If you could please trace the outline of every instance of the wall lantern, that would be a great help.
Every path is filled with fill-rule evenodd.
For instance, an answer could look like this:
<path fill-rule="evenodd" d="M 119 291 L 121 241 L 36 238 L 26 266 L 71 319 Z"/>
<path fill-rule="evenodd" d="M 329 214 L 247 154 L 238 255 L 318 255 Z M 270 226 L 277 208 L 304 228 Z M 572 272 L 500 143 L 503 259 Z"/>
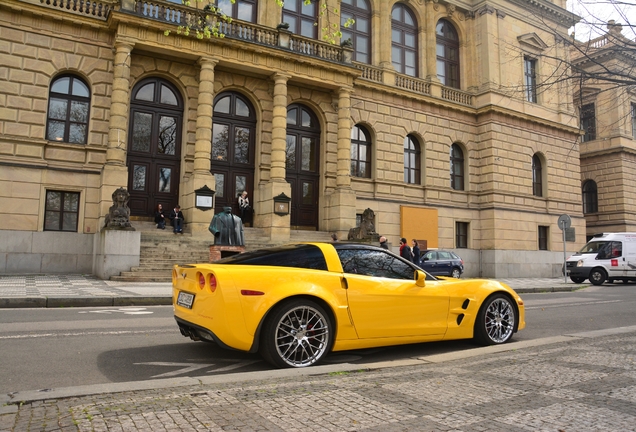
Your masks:
<path fill-rule="evenodd" d="M 282 193 L 275 197 L 274 198 L 274 213 L 281 216 L 289 215 L 290 211 L 289 207 L 290 205 L 291 198 L 287 196 L 283 193 Z"/>
<path fill-rule="evenodd" d="M 213 199 L 215 191 L 204 185 L 204 186 L 194 191 L 195 193 L 195 206 L 197 209 L 205 211 L 213 209 Z"/>

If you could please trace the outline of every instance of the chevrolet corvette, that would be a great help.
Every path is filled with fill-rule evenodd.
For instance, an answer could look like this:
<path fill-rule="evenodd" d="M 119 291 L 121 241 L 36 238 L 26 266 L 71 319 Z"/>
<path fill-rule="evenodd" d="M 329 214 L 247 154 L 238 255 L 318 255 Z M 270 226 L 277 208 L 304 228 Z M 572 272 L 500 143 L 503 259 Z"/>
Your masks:
<path fill-rule="evenodd" d="M 237 254 L 209 264 L 176 265 L 172 271 L 174 316 L 182 334 L 196 341 L 214 342 L 223 347 L 259 354 L 275 367 L 306 367 L 319 363 L 329 352 L 443 340 L 472 339 L 483 346 L 509 342 L 514 333 L 525 327 L 523 301 L 509 286 L 493 280 L 462 280 L 433 276 L 388 250 L 364 244 L 340 242 L 293 244 Z"/>

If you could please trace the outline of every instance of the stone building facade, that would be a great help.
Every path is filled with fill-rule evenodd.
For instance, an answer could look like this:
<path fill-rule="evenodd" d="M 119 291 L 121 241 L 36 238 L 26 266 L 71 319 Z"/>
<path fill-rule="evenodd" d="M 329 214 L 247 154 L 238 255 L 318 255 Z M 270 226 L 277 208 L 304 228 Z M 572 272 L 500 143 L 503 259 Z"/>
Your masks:
<path fill-rule="evenodd" d="M 636 232 L 636 91 L 622 78 L 632 76 L 635 63 L 636 44 L 623 35 L 621 25 L 610 20 L 606 34 L 584 43 L 578 43 L 572 53 L 573 64 L 590 73 L 590 78 L 581 81 L 574 93 L 579 113 L 582 132 L 580 146 L 583 207 L 588 237 L 604 232 Z M 608 79 L 596 79 L 607 70 L 617 75 Z"/>
<path fill-rule="evenodd" d="M 215 191 L 215 209 L 236 203 L 237 194 L 247 189 L 255 210 L 254 223 L 278 242 L 289 240 L 292 228 L 336 232 L 342 239 L 367 207 L 375 212 L 375 229 L 396 245 L 400 237 L 423 239 L 428 247 L 457 250 L 466 263 L 466 276 L 500 277 L 559 276 L 564 245 L 557 221 L 560 214 L 571 215 L 575 238 L 566 244 L 570 253 L 584 243 L 586 230 L 581 207 L 581 174 L 576 143 L 579 131 L 572 91 L 566 81 L 543 89 L 536 83 L 561 71 L 559 59 L 570 54 L 551 28 L 564 37 L 577 17 L 564 10 L 565 0 L 464 2 L 431 1 L 326 0 L 326 13 L 320 14 L 319 4 L 293 0 L 281 9 L 274 0 L 220 1 L 234 20 L 220 20 L 220 37 L 196 37 L 197 27 L 220 19 L 198 3 L 188 6 L 157 0 L 6 0 L 0 6 L 0 204 L 0 273 L 65 271 L 94 272 L 97 247 L 114 189 L 125 186 L 129 190 L 131 215 L 149 218 L 159 202 L 169 209 L 178 202 L 186 217 L 188 233 L 206 233 L 211 214 L 196 207 L 195 191 L 205 186 Z M 356 25 L 342 30 L 353 46 L 323 41 L 321 31 L 352 15 Z M 277 197 L 287 198 L 289 212 L 276 211 Z"/>

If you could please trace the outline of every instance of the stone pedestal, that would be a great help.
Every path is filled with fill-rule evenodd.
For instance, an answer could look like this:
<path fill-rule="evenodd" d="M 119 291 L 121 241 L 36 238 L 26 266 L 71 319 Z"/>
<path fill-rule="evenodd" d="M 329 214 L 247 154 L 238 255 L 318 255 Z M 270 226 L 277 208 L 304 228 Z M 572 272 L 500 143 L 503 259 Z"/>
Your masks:
<path fill-rule="evenodd" d="M 226 257 L 237 254 L 245 252 L 245 246 L 225 245 L 211 245 L 210 248 L 209 258 L 209 262 L 212 263 Z"/>
<path fill-rule="evenodd" d="M 130 271 L 131 268 L 139 265 L 140 259 L 140 239 L 141 233 L 138 231 L 116 230 L 103 230 L 95 235 L 93 270 L 93 274 L 102 279 L 106 280 L 115 275 L 119 275 L 123 271 Z"/>

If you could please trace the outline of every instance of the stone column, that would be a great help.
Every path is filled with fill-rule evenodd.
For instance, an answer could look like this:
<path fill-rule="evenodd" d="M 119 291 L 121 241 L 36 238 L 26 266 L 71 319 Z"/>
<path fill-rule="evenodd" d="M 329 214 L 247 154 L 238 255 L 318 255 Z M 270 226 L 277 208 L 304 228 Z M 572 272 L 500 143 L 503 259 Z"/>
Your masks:
<path fill-rule="evenodd" d="M 121 187 L 128 188 L 128 170 L 126 166 L 126 161 L 128 138 L 128 129 L 130 105 L 130 76 L 131 54 L 135 44 L 122 40 L 115 42 L 115 53 L 113 61 L 113 77 L 110 116 L 108 142 L 106 154 L 106 162 L 103 167 L 100 182 L 99 214 L 98 231 L 103 228 L 106 214 L 112 203 L 112 195 L 115 190 Z"/>
<path fill-rule="evenodd" d="M 427 0 L 426 5 L 426 16 L 425 35 L 425 40 L 426 46 L 425 50 L 426 66 L 426 77 L 431 81 L 439 83 L 439 79 L 437 78 L 436 29 L 436 22 L 435 18 L 436 14 L 435 7 L 437 0 Z"/>
<path fill-rule="evenodd" d="M 499 86 L 499 49 L 498 26 L 496 10 L 489 5 L 485 5 L 476 12 L 477 21 L 476 24 L 480 27 L 481 37 L 478 42 L 479 48 L 479 63 L 481 66 L 481 74 L 480 90 L 485 91 L 496 90 Z"/>
<path fill-rule="evenodd" d="M 195 143 L 195 149 L 193 171 L 184 184 L 181 193 L 183 197 L 181 200 L 187 223 L 186 230 L 195 233 L 199 232 L 203 235 L 209 235 L 208 227 L 214 214 L 214 210 L 200 210 L 195 207 L 195 195 L 194 191 L 204 186 L 208 186 L 212 190 L 216 190 L 215 179 L 211 172 L 211 157 L 214 91 L 215 66 L 219 60 L 202 56 L 198 61 L 200 68 Z"/>

